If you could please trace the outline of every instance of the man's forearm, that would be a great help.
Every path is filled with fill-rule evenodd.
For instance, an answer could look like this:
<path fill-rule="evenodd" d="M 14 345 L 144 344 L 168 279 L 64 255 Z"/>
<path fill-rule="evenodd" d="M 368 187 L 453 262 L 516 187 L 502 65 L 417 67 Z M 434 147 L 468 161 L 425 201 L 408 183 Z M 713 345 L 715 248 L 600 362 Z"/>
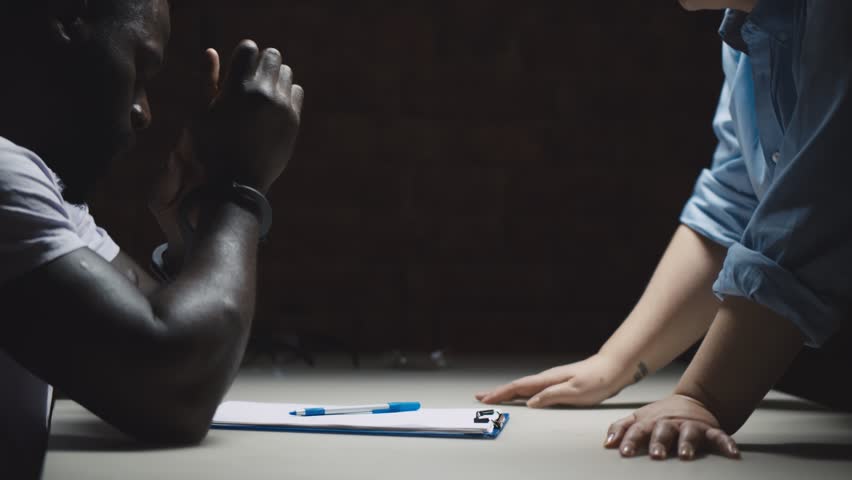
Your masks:
<path fill-rule="evenodd" d="M 208 209 L 197 231 L 195 247 L 178 279 L 146 296 L 127 268 L 132 263 L 126 257 L 110 265 L 89 249 L 82 248 L 34 270 L 0 292 L 10 310 L 28 314 L 4 323 L 1 339 L 16 339 L 2 346 L 33 373 L 68 393 L 71 397 L 118 428 L 135 437 L 157 442 L 195 442 L 204 437 L 216 408 L 236 375 L 250 330 L 254 309 L 259 223 L 254 214 L 238 205 L 222 201 Z"/>
<path fill-rule="evenodd" d="M 173 409 L 180 408 L 194 430 L 200 435 L 233 380 L 241 362 L 250 331 L 255 308 L 256 268 L 259 237 L 259 222 L 254 214 L 232 203 L 221 202 L 206 207 L 197 231 L 195 247 L 187 255 L 182 270 L 172 283 L 160 286 L 149 298 L 159 342 L 154 358 L 150 360 L 152 374 L 157 375 L 160 392 L 170 392 L 162 400 Z M 134 434 L 145 436 L 145 431 Z M 155 401 L 154 408 L 160 408 Z"/>
<path fill-rule="evenodd" d="M 237 342 L 233 334 L 247 334 L 254 315 L 256 292 L 256 274 L 259 237 L 259 222 L 256 215 L 230 202 L 221 202 L 206 207 L 198 227 L 195 245 L 191 252 L 187 252 L 181 271 L 171 284 L 161 287 L 151 298 L 152 305 L 157 315 L 168 328 L 180 331 L 193 331 L 193 337 L 198 339 L 200 330 L 211 336 L 212 344 Z"/>
<path fill-rule="evenodd" d="M 259 221 L 255 214 L 231 202 L 220 201 L 205 207 L 195 236 L 196 240 L 193 249 L 187 252 L 181 270 L 172 283 L 161 287 L 151 298 L 152 304 L 164 306 L 177 302 L 195 303 L 204 300 L 212 305 L 227 306 L 235 309 L 241 318 L 250 320 L 254 312 L 257 255 L 259 240 Z M 184 314 L 177 318 L 185 318 Z"/>
<path fill-rule="evenodd" d="M 712 292 L 712 286 L 724 261 L 725 251 L 723 247 L 704 238 L 685 226 L 681 226 L 676 233 L 640 301 L 625 321 L 602 348 L 600 353 L 618 358 L 632 369 L 636 369 L 636 380 L 666 365 L 701 338 L 711 323 L 720 304 Z"/>
<path fill-rule="evenodd" d="M 699 401 L 717 418 L 725 431 L 731 434 L 739 429 L 790 364 L 804 344 L 804 336 L 795 325 L 765 307 L 741 298 L 732 297 L 725 301 L 699 351 L 679 383 L 675 393 L 687 396 Z"/>

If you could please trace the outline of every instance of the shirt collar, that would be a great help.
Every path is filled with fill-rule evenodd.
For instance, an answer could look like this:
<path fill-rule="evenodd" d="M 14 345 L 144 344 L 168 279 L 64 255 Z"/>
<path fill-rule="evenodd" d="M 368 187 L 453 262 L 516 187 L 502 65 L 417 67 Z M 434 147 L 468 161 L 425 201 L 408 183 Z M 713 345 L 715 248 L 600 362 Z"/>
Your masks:
<path fill-rule="evenodd" d="M 744 53 L 749 54 L 748 44 L 742 33 L 743 27 L 747 24 L 755 26 L 782 44 L 786 44 L 793 29 L 793 13 L 797 0 L 759 0 L 750 13 L 732 9 L 727 9 L 719 32 L 724 42 L 733 48 Z"/>
<path fill-rule="evenodd" d="M 721 26 L 719 30 L 719 34 L 724 42 L 734 49 L 744 53 L 748 55 L 748 45 L 742 35 L 742 27 L 749 18 L 749 14 L 742 11 L 731 9 L 727 9 Z"/>

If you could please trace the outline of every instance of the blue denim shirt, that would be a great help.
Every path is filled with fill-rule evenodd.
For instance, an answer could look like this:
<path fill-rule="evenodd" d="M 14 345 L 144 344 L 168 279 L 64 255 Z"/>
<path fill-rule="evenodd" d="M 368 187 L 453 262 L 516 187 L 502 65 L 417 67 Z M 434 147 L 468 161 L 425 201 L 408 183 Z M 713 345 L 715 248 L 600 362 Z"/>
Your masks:
<path fill-rule="evenodd" d="M 852 138 L 852 2 L 817 0 L 761 0 L 750 14 L 728 11 L 723 26 L 723 65 L 725 80 L 713 126 L 719 141 L 712 167 L 702 172 L 680 219 L 683 224 L 728 248 L 728 254 L 713 290 L 718 296 L 742 296 L 767 307 L 796 324 L 804 334 L 810 346 L 820 346 L 852 318 L 852 156 L 845 146 Z"/>

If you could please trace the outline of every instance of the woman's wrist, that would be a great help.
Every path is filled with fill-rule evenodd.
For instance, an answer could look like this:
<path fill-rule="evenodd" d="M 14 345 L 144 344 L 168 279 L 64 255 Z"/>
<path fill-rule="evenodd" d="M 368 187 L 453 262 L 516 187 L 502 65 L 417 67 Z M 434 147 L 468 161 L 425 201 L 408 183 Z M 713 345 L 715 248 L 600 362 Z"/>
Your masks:
<path fill-rule="evenodd" d="M 666 364 L 660 357 L 661 346 L 657 344 L 641 344 L 634 341 L 622 332 L 617 331 L 610 340 L 601 347 L 599 354 L 612 358 L 620 364 L 625 372 L 624 377 L 625 386 L 632 384 L 639 383 L 652 373 Z M 630 322 L 630 317 L 625 323 Z M 643 318 L 643 323 L 647 323 Z"/>
<path fill-rule="evenodd" d="M 615 382 L 619 390 L 641 381 L 650 373 L 648 366 L 644 361 L 624 355 L 620 355 L 609 350 L 603 348 L 595 355 L 603 361 L 611 365 L 613 370 L 617 372 L 615 376 Z"/>

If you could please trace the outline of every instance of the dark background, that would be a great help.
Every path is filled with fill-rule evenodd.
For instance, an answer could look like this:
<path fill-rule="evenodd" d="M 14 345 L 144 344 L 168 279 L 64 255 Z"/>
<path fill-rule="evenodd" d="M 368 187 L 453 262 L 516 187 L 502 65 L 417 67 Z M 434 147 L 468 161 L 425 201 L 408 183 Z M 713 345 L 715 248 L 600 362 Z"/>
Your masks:
<path fill-rule="evenodd" d="M 276 214 L 271 240 L 262 248 L 261 283 L 255 337 L 265 339 L 293 333 L 334 335 L 364 351 L 382 351 L 397 347 L 420 350 L 441 346 L 460 352 L 592 352 L 618 325 L 636 301 L 677 224 L 677 217 L 701 168 L 709 163 L 714 145 L 710 122 L 721 83 L 719 12 L 686 13 L 673 0 L 648 2 L 582 2 L 479 0 L 186 0 L 176 2 L 168 65 L 152 92 L 155 124 L 135 153 L 112 172 L 92 210 L 125 250 L 144 263 L 162 236 L 145 207 L 146 187 L 184 121 L 195 84 L 192 77 L 205 46 L 217 47 L 224 55 L 244 36 L 281 49 L 307 93 L 302 132 L 295 159 L 269 195 Z"/>

